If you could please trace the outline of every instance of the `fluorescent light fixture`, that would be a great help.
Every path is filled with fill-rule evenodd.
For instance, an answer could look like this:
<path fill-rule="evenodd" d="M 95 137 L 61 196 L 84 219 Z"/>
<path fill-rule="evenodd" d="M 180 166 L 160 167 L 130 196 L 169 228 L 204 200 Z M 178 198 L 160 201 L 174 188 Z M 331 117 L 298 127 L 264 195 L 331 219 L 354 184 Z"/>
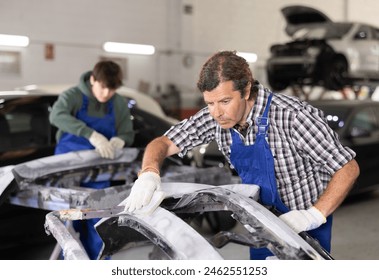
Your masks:
<path fill-rule="evenodd" d="M 31 85 L 22 86 L 24 87 L 15 88 L 15 90 L 22 90 L 29 91 L 36 90 L 38 88 L 37 85 L 33 84 L 29 84 Z"/>
<path fill-rule="evenodd" d="M 243 57 L 247 62 L 252 63 L 256 62 L 257 60 L 257 55 L 255 53 L 241 52 L 237 52 L 237 55 Z"/>
<path fill-rule="evenodd" d="M 155 47 L 151 45 L 133 44 L 126 43 L 110 42 L 105 42 L 103 46 L 103 48 L 106 52 L 119 53 L 132 54 L 151 55 L 155 53 Z"/>
<path fill-rule="evenodd" d="M 4 34 L 0 34 L 0 45 L 3 46 L 23 47 L 24 47 L 28 46 L 29 42 L 29 38 L 27 36 L 9 35 Z"/>
<path fill-rule="evenodd" d="M 26 95 L 30 94 L 26 91 L 20 91 L 16 90 L 18 91 L 0 91 L 0 96 L 18 95 Z"/>

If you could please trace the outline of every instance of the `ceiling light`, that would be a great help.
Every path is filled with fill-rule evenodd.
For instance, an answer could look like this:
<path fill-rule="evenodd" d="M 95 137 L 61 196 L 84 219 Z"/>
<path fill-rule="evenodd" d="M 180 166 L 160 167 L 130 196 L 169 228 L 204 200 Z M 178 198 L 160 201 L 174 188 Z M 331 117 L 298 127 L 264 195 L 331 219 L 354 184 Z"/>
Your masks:
<path fill-rule="evenodd" d="M 9 35 L 4 34 L 0 34 L 0 45 L 3 46 L 23 47 L 24 47 L 28 46 L 29 42 L 29 38 L 27 36 Z"/>
<path fill-rule="evenodd" d="M 243 57 L 247 62 L 252 63 L 256 62 L 257 60 L 257 55 L 255 53 L 241 52 L 237 52 L 237 55 Z"/>
<path fill-rule="evenodd" d="M 108 42 L 104 43 L 103 48 L 106 52 L 119 53 L 132 54 L 151 55 L 155 53 L 155 47 L 151 45 L 133 44 L 125 43 L 111 42 Z"/>

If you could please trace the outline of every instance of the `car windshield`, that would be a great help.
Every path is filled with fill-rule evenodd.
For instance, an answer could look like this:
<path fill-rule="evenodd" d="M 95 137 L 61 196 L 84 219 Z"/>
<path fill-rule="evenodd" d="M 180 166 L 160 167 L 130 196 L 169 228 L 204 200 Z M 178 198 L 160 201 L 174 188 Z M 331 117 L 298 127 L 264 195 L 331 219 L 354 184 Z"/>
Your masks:
<path fill-rule="evenodd" d="M 327 24 L 322 25 L 315 27 L 309 28 L 305 28 L 298 30 L 296 35 L 295 35 L 297 39 L 340 39 L 351 29 L 352 25 L 352 23 L 329 23 Z"/>

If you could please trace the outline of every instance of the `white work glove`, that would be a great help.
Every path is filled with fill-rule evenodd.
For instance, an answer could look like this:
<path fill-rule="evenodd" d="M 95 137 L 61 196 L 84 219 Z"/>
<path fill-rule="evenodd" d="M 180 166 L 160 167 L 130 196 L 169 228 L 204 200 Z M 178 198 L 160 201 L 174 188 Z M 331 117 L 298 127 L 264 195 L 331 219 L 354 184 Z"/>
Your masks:
<path fill-rule="evenodd" d="M 125 212 L 132 212 L 141 208 L 149 204 L 153 196 L 154 192 L 160 190 L 161 179 L 159 175 L 154 172 L 149 171 L 141 174 L 135 182 L 131 190 L 130 194 L 122 204 L 121 202 L 122 206 L 125 202 Z M 159 206 L 157 204 L 155 208 Z"/>
<path fill-rule="evenodd" d="M 94 130 L 89 139 L 89 141 L 95 148 L 98 153 L 99 153 L 101 157 L 111 159 L 115 158 L 114 157 L 114 148 L 105 136 L 95 131 Z"/>
<path fill-rule="evenodd" d="M 315 207 L 313 206 L 307 210 L 293 210 L 279 216 L 280 220 L 281 219 L 288 225 L 297 233 L 304 231 L 308 231 L 317 228 L 326 222 L 326 217 Z"/>
<path fill-rule="evenodd" d="M 118 137 L 112 137 L 109 141 L 113 148 L 116 149 L 122 149 L 124 147 L 125 141 Z"/>

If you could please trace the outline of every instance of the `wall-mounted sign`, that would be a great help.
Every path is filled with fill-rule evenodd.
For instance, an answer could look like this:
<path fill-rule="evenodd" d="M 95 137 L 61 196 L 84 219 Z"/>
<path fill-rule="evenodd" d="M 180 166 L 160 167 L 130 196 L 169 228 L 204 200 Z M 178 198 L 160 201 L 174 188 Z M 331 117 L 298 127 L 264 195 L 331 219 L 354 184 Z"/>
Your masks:
<path fill-rule="evenodd" d="M 55 49 L 53 44 L 49 43 L 48 43 L 46 44 L 45 45 L 45 59 L 48 60 L 53 60 L 55 57 Z"/>

